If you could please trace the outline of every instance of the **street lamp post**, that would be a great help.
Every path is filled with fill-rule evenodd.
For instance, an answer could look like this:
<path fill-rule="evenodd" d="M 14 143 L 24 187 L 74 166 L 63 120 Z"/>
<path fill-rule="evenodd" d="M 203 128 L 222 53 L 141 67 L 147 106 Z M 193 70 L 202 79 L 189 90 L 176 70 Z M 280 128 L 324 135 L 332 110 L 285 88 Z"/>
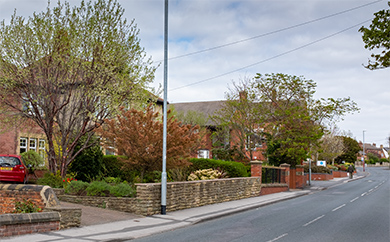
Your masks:
<path fill-rule="evenodd" d="M 365 172 L 365 130 L 363 130 L 363 155 L 362 159 L 363 163 L 363 172 Z"/>
<path fill-rule="evenodd" d="M 164 92 L 163 115 L 163 155 L 162 153 L 163 158 L 162 163 L 161 192 L 161 214 L 164 215 L 166 214 L 166 199 L 167 181 L 166 164 L 167 142 L 167 86 L 167 82 L 168 77 L 167 73 L 168 69 L 168 0 L 165 0 L 164 23 Z"/>

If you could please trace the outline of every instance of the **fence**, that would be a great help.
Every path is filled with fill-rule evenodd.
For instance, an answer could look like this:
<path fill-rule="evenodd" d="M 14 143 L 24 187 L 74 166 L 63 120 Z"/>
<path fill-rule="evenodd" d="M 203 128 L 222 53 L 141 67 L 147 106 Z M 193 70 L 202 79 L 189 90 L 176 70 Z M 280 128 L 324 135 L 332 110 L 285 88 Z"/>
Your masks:
<path fill-rule="evenodd" d="M 282 183 L 282 178 L 281 180 L 282 175 L 282 172 L 283 168 L 277 167 L 273 167 L 263 166 L 262 169 L 262 183 L 265 184 L 278 183 Z"/>

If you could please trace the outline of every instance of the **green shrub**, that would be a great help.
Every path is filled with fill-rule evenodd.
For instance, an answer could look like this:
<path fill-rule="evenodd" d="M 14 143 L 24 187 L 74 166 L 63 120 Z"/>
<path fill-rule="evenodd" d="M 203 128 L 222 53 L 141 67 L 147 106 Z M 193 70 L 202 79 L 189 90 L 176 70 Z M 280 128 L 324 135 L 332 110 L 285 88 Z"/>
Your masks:
<path fill-rule="evenodd" d="M 32 150 L 30 150 L 28 151 L 21 154 L 21 155 L 25 165 L 28 167 L 29 165 L 29 171 L 33 172 L 39 167 L 45 166 L 44 165 L 44 159 L 36 152 Z"/>
<path fill-rule="evenodd" d="M 45 173 L 43 177 L 38 179 L 37 182 L 38 185 L 45 185 L 49 186 L 53 188 L 63 188 L 64 183 L 59 171 L 58 170 L 57 174 L 50 173 Z"/>
<path fill-rule="evenodd" d="M 382 158 L 378 161 L 381 162 L 382 164 L 385 163 L 389 163 L 389 160 L 385 158 Z"/>
<path fill-rule="evenodd" d="M 98 138 L 93 136 L 89 142 L 90 144 L 95 143 L 90 148 L 84 149 L 81 153 L 77 155 L 75 159 L 71 164 L 68 170 L 76 174 L 76 179 L 86 181 L 91 181 L 97 178 L 102 172 L 103 153 L 102 153 Z M 76 146 L 74 153 L 78 152 L 85 142 L 87 137 L 83 136 L 79 141 Z"/>
<path fill-rule="evenodd" d="M 326 173 L 331 174 L 331 170 L 329 168 L 321 166 L 311 166 L 311 172 L 314 173 Z M 305 165 L 304 167 L 304 171 L 305 173 L 309 173 L 309 165 Z"/>
<path fill-rule="evenodd" d="M 30 200 L 23 199 L 22 201 L 14 201 L 15 203 L 15 210 L 11 213 L 29 213 L 40 212 L 43 210 L 40 208 Z"/>
<path fill-rule="evenodd" d="M 118 197 L 132 197 L 136 194 L 135 189 L 133 189 L 130 185 L 123 183 L 121 183 L 114 186 L 111 186 L 109 190 L 111 195 Z"/>
<path fill-rule="evenodd" d="M 103 181 L 93 181 L 86 189 L 87 195 L 90 196 L 109 196 L 111 186 L 105 182 Z"/>
<path fill-rule="evenodd" d="M 85 195 L 86 191 L 86 190 L 90 184 L 86 182 L 81 181 L 77 181 L 75 180 L 71 182 L 66 186 L 65 191 L 66 194 L 75 195 Z"/>
<path fill-rule="evenodd" d="M 233 177 L 248 177 L 248 174 L 247 169 L 243 163 L 231 161 L 227 161 L 208 159 L 197 158 L 193 158 L 189 160 L 192 164 L 191 167 L 193 171 L 212 168 L 213 169 L 219 169 L 227 173 L 227 176 L 232 178 Z"/>

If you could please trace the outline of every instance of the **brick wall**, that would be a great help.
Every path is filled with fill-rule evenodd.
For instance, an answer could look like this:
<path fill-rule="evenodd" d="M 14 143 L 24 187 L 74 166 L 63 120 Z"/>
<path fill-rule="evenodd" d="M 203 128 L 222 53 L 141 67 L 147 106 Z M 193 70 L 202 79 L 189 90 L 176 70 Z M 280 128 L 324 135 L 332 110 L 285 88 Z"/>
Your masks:
<path fill-rule="evenodd" d="M 265 195 L 282 192 L 286 192 L 290 189 L 289 188 L 287 184 L 262 184 L 261 188 L 261 192 L 260 195 Z"/>
<path fill-rule="evenodd" d="M 80 226 L 81 218 L 81 209 L 77 208 L 64 208 L 59 206 L 59 202 L 52 188 L 48 186 L 13 184 L 0 184 L 0 237 L 19 235 L 28 233 L 45 232 L 66 228 Z M 15 201 L 23 201 L 23 199 L 30 200 L 40 208 L 44 211 L 43 212 L 22 214 L 13 214 L 15 207 Z"/>
<path fill-rule="evenodd" d="M 53 231 L 54 230 L 58 230 L 60 227 L 60 218 L 58 212 L 45 212 L 41 213 L 19 214 L 4 214 L 0 215 L 0 237 L 4 237 L 20 235 L 32 233 Z"/>
<path fill-rule="evenodd" d="M 54 206 L 58 205 L 58 201 L 54 193 L 49 186 L 44 186 L 31 185 L 15 184 L 0 184 L 0 214 L 11 213 L 15 208 L 15 201 L 31 200 L 31 201 L 40 208 L 43 209 L 47 206 Z"/>

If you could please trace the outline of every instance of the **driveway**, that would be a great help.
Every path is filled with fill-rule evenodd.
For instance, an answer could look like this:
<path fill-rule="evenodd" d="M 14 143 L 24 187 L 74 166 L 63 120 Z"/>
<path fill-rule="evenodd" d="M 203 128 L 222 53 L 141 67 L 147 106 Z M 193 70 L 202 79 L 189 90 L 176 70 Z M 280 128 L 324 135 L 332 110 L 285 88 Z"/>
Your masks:
<path fill-rule="evenodd" d="M 118 221 L 127 220 L 132 219 L 141 218 L 144 216 L 137 215 L 130 213 L 123 212 L 112 210 L 93 207 L 77 204 L 60 201 L 61 206 L 66 207 L 72 207 L 81 208 L 82 210 L 81 222 L 81 226 L 86 226 L 100 224 L 108 223 Z"/>

